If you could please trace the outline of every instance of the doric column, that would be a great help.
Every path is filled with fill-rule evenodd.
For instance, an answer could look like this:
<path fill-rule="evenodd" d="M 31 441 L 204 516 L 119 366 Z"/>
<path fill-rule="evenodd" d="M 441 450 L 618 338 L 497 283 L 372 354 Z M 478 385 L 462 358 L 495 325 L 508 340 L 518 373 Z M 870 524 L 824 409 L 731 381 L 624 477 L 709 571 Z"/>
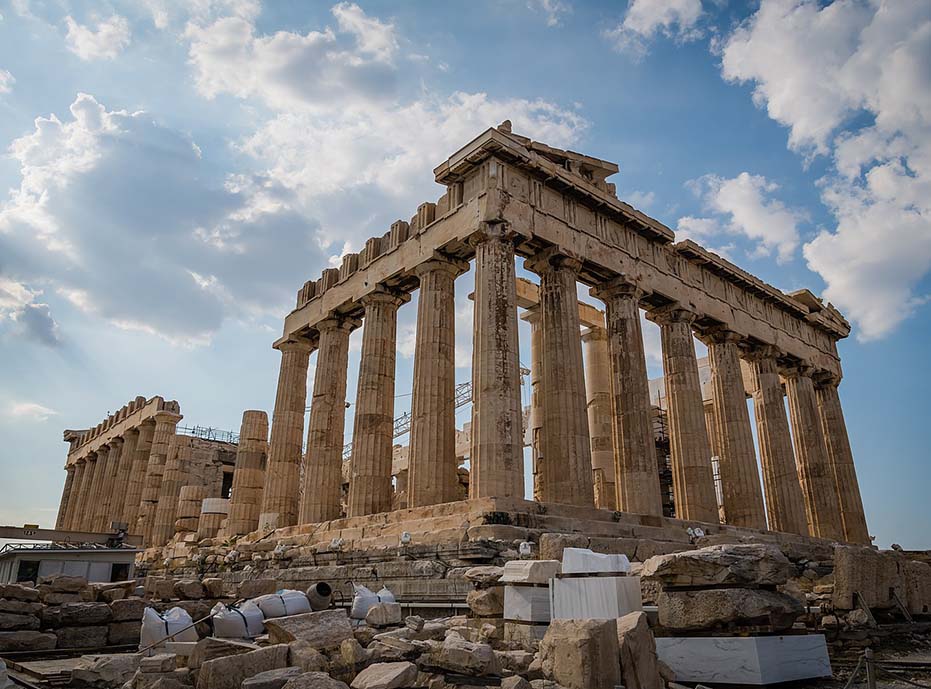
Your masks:
<path fill-rule="evenodd" d="M 121 436 L 110 439 L 109 445 L 110 449 L 108 454 L 106 479 L 102 489 L 101 499 L 102 507 L 102 517 L 100 523 L 100 528 L 105 531 L 110 531 L 111 523 L 120 521 L 123 494 L 117 494 L 117 483 L 122 457 L 124 440 Z M 118 501 L 120 505 L 118 509 L 116 506 Z"/>
<path fill-rule="evenodd" d="M 361 298 L 365 311 L 354 420 L 350 483 L 348 501 L 348 516 L 353 517 L 390 511 L 392 507 L 391 469 L 392 460 L 397 323 L 397 309 L 407 299 L 399 294 L 381 289 Z"/>
<path fill-rule="evenodd" d="M 203 485 L 187 485 L 182 487 L 179 493 L 177 518 L 174 525 L 175 533 L 188 533 L 197 531 L 203 502 L 207 495 L 207 488 Z M 255 522 L 257 523 L 259 505 L 255 505 Z M 236 533 L 231 533 L 227 535 L 241 535 Z"/>
<path fill-rule="evenodd" d="M 541 502 L 542 462 L 542 449 L 544 414 L 543 409 L 543 341 L 542 318 L 539 303 L 528 308 L 520 318 L 530 323 L 531 335 L 531 347 L 530 378 L 531 396 L 529 422 L 529 443 L 531 451 L 533 478 L 533 500 Z"/>
<path fill-rule="evenodd" d="M 150 453 L 146 469 L 146 476 L 141 498 L 136 533 L 142 535 L 145 548 L 157 545 L 153 540 L 156 512 L 170 443 L 175 434 L 176 425 L 182 418 L 180 414 L 167 411 L 158 411 L 154 417 L 155 423 Z"/>
<path fill-rule="evenodd" d="M 475 249 L 475 269 L 472 378 L 473 388 L 470 470 L 470 497 L 523 497 L 523 439 L 517 320 L 514 250 L 513 241 L 504 224 L 485 224 L 480 232 L 472 238 Z"/>
<path fill-rule="evenodd" d="M 56 524 L 56 529 L 64 529 L 67 519 L 68 505 L 71 498 L 75 476 L 76 468 L 74 464 L 66 466 L 66 479 L 64 483 Z"/>
<path fill-rule="evenodd" d="M 719 522 L 711 463 L 711 450 L 705 422 L 700 381 L 691 327 L 696 314 L 673 304 L 647 313 L 649 318 L 660 326 L 663 355 L 664 376 L 667 398 L 667 409 L 676 515 L 680 519 L 694 520 L 715 523 Z"/>
<path fill-rule="evenodd" d="M 803 365 L 783 369 L 788 398 L 797 466 L 805 505 L 810 536 L 841 541 L 845 539 L 839 511 L 839 504 L 833 469 L 829 458 L 818 411 L 817 401 L 811 376 L 813 368 Z"/>
<path fill-rule="evenodd" d="M 543 501 L 588 506 L 594 506 L 592 474 L 591 442 L 589 432 L 576 283 L 581 261 L 547 250 L 525 263 L 526 267 L 540 276 L 540 301 L 543 324 L 543 409 L 544 413 L 541 492 Z"/>
<path fill-rule="evenodd" d="M 178 503 L 181 487 L 186 484 L 188 471 L 192 457 L 192 439 L 186 436 L 173 435 L 170 442 L 157 503 L 152 536 L 152 544 L 158 546 L 164 545 L 174 534 L 178 511 Z"/>
<path fill-rule="evenodd" d="M 304 466 L 303 492 L 299 523 L 317 523 L 339 518 L 341 513 L 342 456 L 343 452 L 349 341 L 350 330 L 359 323 L 341 318 L 328 318 L 318 323 L 319 340 L 307 438 L 307 447 Z"/>
<path fill-rule="evenodd" d="M 109 506 L 109 510 L 113 521 L 129 524 L 126 520 L 125 504 L 132 468 L 136 458 L 136 451 L 139 435 L 138 429 L 129 429 L 124 432 L 122 446 L 119 457 L 119 461 L 114 481 L 112 494 Z"/>
<path fill-rule="evenodd" d="M 592 462 L 595 507 L 602 509 L 616 510 L 617 506 L 613 427 L 613 398 L 607 332 L 604 327 L 589 327 L 582 332 L 582 341 L 585 352 L 585 382 Z"/>
<path fill-rule="evenodd" d="M 131 534 L 142 535 L 138 530 L 138 521 L 143 491 L 145 484 L 149 459 L 155 427 L 155 422 L 150 420 L 145 422 L 138 427 L 138 437 L 132 459 L 132 463 L 123 508 L 123 520 L 127 525 Z"/>
<path fill-rule="evenodd" d="M 111 449 L 110 445 L 103 445 L 97 449 L 97 463 L 94 482 L 92 487 L 91 500 L 93 510 L 90 517 L 91 528 L 95 531 L 103 531 L 105 526 L 109 479 L 111 468 L 110 461 Z"/>
<path fill-rule="evenodd" d="M 739 334 L 723 329 L 714 329 L 703 334 L 702 338 L 708 348 L 712 388 L 714 450 L 718 457 L 724 512 L 727 524 L 757 529 L 767 529 L 762 491 L 738 350 Z"/>
<path fill-rule="evenodd" d="M 662 516 L 662 503 L 657 466 L 648 378 L 638 303 L 643 294 L 638 287 L 622 278 L 617 278 L 592 290 L 592 295 L 602 300 L 606 307 L 606 325 L 613 403 L 613 436 L 615 444 L 615 477 L 618 510 L 632 513 Z"/>
<path fill-rule="evenodd" d="M 297 521 L 299 509 L 299 478 L 302 453 L 302 440 L 307 388 L 307 373 L 312 344 L 305 340 L 291 340 L 279 346 L 282 355 L 274 410 L 273 414 L 262 506 L 259 521 L 259 529 L 268 530 L 294 525 Z"/>
<path fill-rule="evenodd" d="M 747 353 L 752 374 L 754 411 L 759 445 L 768 520 L 770 530 L 805 535 L 809 535 L 803 497 L 799 480 L 785 406 L 782 385 L 779 378 L 775 347 L 760 347 Z"/>
<path fill-rule="evenodd" d="M 81 531 L 92 531 L 92 518 L 94 509 L 92 500 L 93 488 L 96 480 L 97 462 L 97 454 L 92 452 L 85 457 L 85 467 L 78 504 L 75 511 L 73 529 Z"/>
<path fill-rule="evenodd" d="M 80 458 L 73 464 L 74 470 L 74 477 L 68 502 L 65 520 L 62 528 L 68 530 L 76 530 L 76 516 L 80 510 L 81 502 L 81 491 L 85 472 L 86 464 L 84 458 Z"/>
<path fill-rule="evenodd" d="M 437 257 L 418 266 L 415 271 L 420 280 L 411 407 L 411 424 L 407 489 L 407 506 L 414 507 L 450 502 L 458 499 L 458 469 L 455 444 L 455 278 L 469 267 L 458 261 Z"/>
<path fill-rule="evenodd" d="M 827 454 L 833 467 L 836 489 L 838 495 L 844 538 L 847 542 L 867 545 L 871 543 L 868 530 L 851 449 L 838 391 L 839 380 L 832 376 L 819 377 L 816 392 L 819 415 L 826 444 Z"/>
<path fill-rule="evenodd" d="M 230 501 L 227 532 L 231 536 L 247 534 L 257 529 L 261 507 L 268 447 L 268 421 L 266 412 L 257 410 L 248 410 L 243 413 L 239 437 Z M 198 496 L 191 491 L 191 500 L 202 499 L 205 495 Z M 196 519 L 193 527 L 186 530 L 196 530 Z M 197 513 L 201 503 L 197 501 Z M 197 516 L 191 514 L 184 517 Z"/>

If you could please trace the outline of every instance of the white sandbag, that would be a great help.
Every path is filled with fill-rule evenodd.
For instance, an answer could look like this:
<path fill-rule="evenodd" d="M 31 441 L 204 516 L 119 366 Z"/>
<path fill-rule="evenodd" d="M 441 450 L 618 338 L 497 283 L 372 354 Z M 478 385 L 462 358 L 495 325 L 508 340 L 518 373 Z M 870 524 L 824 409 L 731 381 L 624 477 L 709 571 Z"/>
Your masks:
<path fill-rule="evenodd" d="M 364 620 L 370 608 L 380 602 L 378 596 L 365 586 L 353 584 L 354 590 L 354 595 L 350 613 L 350 618 L 360 620 Z"/>
<path fill-rule="evenodd" d="M 185 610 L 179 607 L 174 607 L 164 613 L 158 613 L 154 608 L 146 607 L 143 613 L 140 637 L 140 650 L 158 642 L 161 642 L 150 651 L 156 653 L 163 649 L 165 641 L 197 642 L 199 638 L 198 633 L 193 626 L 193 620 Z"/>
<path fill-rule="evenodd" d="M 379 602 L 386 603 L 395 603 L 397 602 L 396 598 L 392 592 L 384 585 L 383 588 L 376 594 Z"/>
<path fill-rule="evenodd" d="M 563 553 L 562 574 L 600 573 L 627 574 L 630 569 L 630 562 L 625 554 L 608 554 L 596 553 L 589 549 L 577 548 L 564 548 Z"/>
<path fill-rule="evenodd" d="M 304 613 L 311 612 L 310 604 L 306 596 L 303 592 L 295 590 L 281 590 L 275 593 L 259 596 L 251 601 L 261 609 L 265 619 L 270 619 Z"/>
<path fill-rule="evenodd" d="M 214 615 L 213 620 L 214 636 L 219 638 L 240 639 L 252 639 L 264 633 L 263 614 L 261 609 L 251 601 L 247 601 L 237 607 L 229 607 L 222 603 L 218 603 L 211 611 Z"/>

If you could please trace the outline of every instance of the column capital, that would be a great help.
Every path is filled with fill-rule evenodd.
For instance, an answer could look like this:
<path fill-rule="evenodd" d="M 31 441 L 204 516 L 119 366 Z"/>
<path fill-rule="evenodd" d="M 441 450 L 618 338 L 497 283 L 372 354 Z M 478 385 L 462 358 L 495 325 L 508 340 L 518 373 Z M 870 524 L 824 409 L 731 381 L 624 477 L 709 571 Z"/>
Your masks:
<path fill-rule="evenodd" d="M 812 375 L 816 388 L 822 389 L 832 387 L 837 388 L 841 381 L 841 376 L 830 371 L 824 370 L 817 370 Z"/>
<path fill-rule="evenodd" d="M 162 410 L 153 415 L 156 424 L 161 423 L 170 423 L 175 425 L 184 417 L 181 415 L 170 411 Z"/>
<path fill-rule="evenodd" d="M 774 345 L 759 343 L 752 343 L 745 341 L 741 349 L 741 356 L 748 361 L 754 362 L 769 359 L 776 360 L 785 353 Z"/>
<path fill-rule="evenodd" d="M 608 338 L 607 329 L 603 327 L 587 327 L 582 332 L 581 338 L 583 342 L 598 341 L 607 341 Z"/>
<path fill-rule="evenodd" d="M 286 341 L 276 345 L 275 348 L 283 352 L 289 352 L 293 351 L 298 352 L 304 352 L 309 353 L 313 351 L 314 347 L 310 339 L 298 336 L 290 336 Z"/>
<path fill-rule="evenodd" d="M 591 288 L 590 295 L 603 301 L 608 298 L 617 297 L 627 297 L 638 301 L 645 295 L 645 290 L 641 288 L 635 280 L 624 274 L 617 276 Z"/>
<path fill-rule="evenodd" d="M 739 344 L 746 340 L 744 336 L 724 326 L 714 326 L 697 332 L 698 339 L 708 346 L 719 344 L 734 343 Z"/>
<path fill-rule="evenodd" d="M 520 238 L 520 234 L 510 229 L 510 225 L 505 222 L 492 223 L 490 222 L 481 222 L 477 231 L 468 238 L 467 243 L 473 247 L 488 241 L 497 241 L 514 244 Z"/>
<path fill-rule="evenodd" d="M 692 324 L 698 315 L 693 311 L 676 302 L 669 304 L 646 311 L 647 319 L 659 325 L 669 325 L 675 323 L 681 323 Z"/>
<path fill-rule="evenodd" d="M 434 252 L 433 257 L 417 265 L 413 270 L 414 274 L 421 279 L 424 274 L 435 271 L 443 271 L 448 273 L 455 278 L 468 271 L 469 267 L 468 262 L 443 254 L 439 252 Z"/>
<path fill-rule="evenodd" d="M 111 439 L 108 444 L 112 447 L 110 448 L 113 449 L 114 445 L 121 445 L 126 441 L 122 436 L 118 436 Z"/>
<path fill-rule="evenodd" d="M 541 275 L 545 272 L 557 269 L 565 269 L 577 274 L 580 271 L 582 264 L 581 260 L 575 256 L 557 246 L 550 246 L 524 261 L 524 267 L 528 270 Z"/>
<path fill-rule="evenodd" d="M 799 377 L 805 377 L 812 378 L 816 368 L 807 362 L 802 361 L 796 363 L 780 365 L 778 368 L 780 375 L 787 379 Z"/>
<path fill-rule="evenodd" d="M 318 322 L 313 326 L 321 333 L 326 330 L 339 329 L 351 330 L 361 325 L 361 320 L 332 313 L 329 316 Z"/>
<path fill-rule="evenodd" d="M 397 307 L 411 299 L 411 294 L 398 291 L 381 285 L 377 285 L 374 291 L 363 296 L 358 300 L 365 308 L 372 304 L 380 303 L 392 305 Z"/>

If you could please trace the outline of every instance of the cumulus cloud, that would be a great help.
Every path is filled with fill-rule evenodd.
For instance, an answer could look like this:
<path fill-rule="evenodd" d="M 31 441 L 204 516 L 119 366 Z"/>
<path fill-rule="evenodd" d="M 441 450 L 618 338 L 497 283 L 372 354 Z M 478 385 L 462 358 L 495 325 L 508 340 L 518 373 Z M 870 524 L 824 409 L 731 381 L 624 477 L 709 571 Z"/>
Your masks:
<path fill-rule="evenodd" d="M 69 50 L 83 60 L 88 61 L 98 59 L 112 59 L 119 55 L 131 42 L 131 32 L 128 20 L 122 16 L 114 15 L 106 19 L 98 20 L 95 28 L 78 23 L 70 15 L 65 17 L 67 27 L 66 44 Z"/>
<path fill-rule="evenodd" d="M 7 406 L 7 415 L 15 419 L 43 422 L 48 420 L 51 416 L 59 414 L 55 410 L 34 402 L 13 402 Z"/>
<path fill-rule="evenodd" d="M 780 187 L 762 176 L 742 172 L 736 177 L 728 179 L 709 174 L 688 184 L 701 197 L 706 208 L 715 214 L 715 218 L 699 218 L 688 216 L 679 219 L 678 228 L 680 238 L 690 237 L 700 240 L 716 238 L 725 233 L 743 236 L 751 240 L 753 247 L 752 255 L 757 257 L 775 254 L 778 262 L 783 263 L 793 258 L 799 243 L 799 223 L 807 218 L 803 212 L 786 207 L 781 201 L 771 196 Z"/>
<path fill-rule="evenodd" d="M 648 52 L 648 42 L 659 34 L 683 42 L 695 40 L 703 36 L 698 24 L 703 14 L 701 0 L 629 0 L 628 8 L 623 18 L 617 25 L 602 34 L 617 51 L 627 53 L 639 60 Z"/>
<path fill-rule="evenodd" d="M 0 326 L 8 326 L 12 331 L 42 344 L 53 347 L 62 343 L 57 322 L 53 319 L 48 304 L 37 302 L 43 292 L 28 288 L 26 285 L 0 274 Z"/>
<path fill-rule="evenodd" d="M 13 75 L 7 70 L 0 68 L 0 94 L 10 93 L 15 82 L 16 81 Z"/>
<path fill-rule="evenodd" d="M 543 14 L 549 27 L 556 27 L 561 26 L 564 16 L 572 13 L 573 9 L 571 4 L 562 0 L 528 0 L 528 7 L 532 10 Z"/>
<path fill-rule="evenodd" d="M 789 128 L 789 147 L 808 156 L 830 155 L 835 167 L 820 181 L 823 200 L 835 217 L 836 227 L 824 230 L 802 249 L 809 266 L 826 280 L 824 296 L 849 314 L 858 326 L 858 338 L 867 339 L 885 336 L 927 299 L 914 290 L 931 269 L 931 91 L 931 6 L 921 0 L 903 0 L 893 3 L 836 1 L 827 5 L 799 0 L 764 0 L 759 9 L 727 39 L 722 50 L 722 75 L 730 81 L 753 83 L 755 102 L 774 119 Z"/>

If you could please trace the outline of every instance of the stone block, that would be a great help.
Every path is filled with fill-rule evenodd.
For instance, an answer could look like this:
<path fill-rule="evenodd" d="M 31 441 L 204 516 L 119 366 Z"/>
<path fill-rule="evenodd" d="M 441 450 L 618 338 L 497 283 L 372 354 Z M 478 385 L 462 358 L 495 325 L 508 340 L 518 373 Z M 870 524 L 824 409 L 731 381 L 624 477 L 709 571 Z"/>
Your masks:
<path fill-rule="evenodd" d="M 500 582 L 511 584 L 515 583 L 548 585 L 550 579 L 560 574 L 561 566 L 560 560 L 511 560 L 505 564 Z"/>
<path fill-rule="evenodd" d="M 108 626 L 75 626 L 56 629 L 54 633 L 57 639 L 57 649 L 101 648 L 107 646 Z"/>
<path fill-rule="evenodd" d="M 194 580 L 182 580 L 174 582 L 173 588 L 174 595 L 181 600 L 200 600 L 206 597 L 206 593 L 204 585 L 200 581 Z"/>
<path fill-rule="evenodd" d="M 106 654 L 83 656 L 72 670 L 71 677 L 71 686 L 108 688 L 121 686 L 132 678 L 139 666 L 141 656 L 134 654 Z"/>
<path fill-rule="evenodd" d="M 142 599 L 133 597 L 113 601 L 109 604 L 113 622 L 136 621 L 141 622 L 144 610 L 149 605 Z"/>
<path fill-rule="evenodd" d="M 45 587 L 52 591 L 57 592 L 78 593 L 88 586 L 87 578 L 76 576 L 72 576 L 61 574 L 54 574 L 44 577 L 42 577 L 39 582 L 40 586 Z"/>
<path fill-rule="evenodd" d="M 589 537 L 581 534 L 545 533 L 541 535 L 539 542 L 540 560 L 557 560 L 562 561 L 563 551 L 566 547 L 588 548 L 589 544 Z"/>
<path fill-rule="evenodd" d="M 240 582 L 239 587 L 239 598 L 252 598 L 275 593 L 279 587 L 276 581 L 272 579 L 254 579 Z"/>
<path fill-rule="evenodd" d="M 479 566 L 469 568 L 464 572 L 463 576 L 469 581 L 479 587 L 485 587 L 494 585 L 502 576 L 504 572 L 504 568 L 496 566 Z"/>
<path fill-rule="evenodd" d="M 597 553 L 587 548 L 565 548 L 563 552 L 562 567 L 562 574 L 587 574 L 602 573 L 625 574 L 629 571 L 630 563 L 626 555 Z"/>
<path fill-rule="evenodd" d="M 285 684 L 283 689 L 350 689 L 348 685 L 341 681 L 331 677 L 327 673 L 321 672 L 308 672 L 291 679 L 287 684 Z"/>
<path fill-rule="evenodd" d="M 158 673 L 171 672 L 175 670 L 177 666 L 177 662 L 175 654 L 167 653 L 160 653 L 140 659 L 139 670 L 144 673 Z"/>
<path fill-rule="evenodd" d="M 140 641 L 141 625 L 141 621 L 125 621 L 123 622 L 111 622 L 108 626 L 108 633 L 107 637 L 109 645 L 123 645 L 138 644 Z"/>
<path fill-rule="evenodd" d="M 351 689 L 400 689 L 413 686 L 418 676 L 417 666 L 410 662 L 403 661 L 388 663 L 378 663 L 371 665 L 360 672 L 351 683 Z"/>
<path fill-rule="evenodd" d="M 204 662 L 233 655 L 240 655 L 259 649 L 257 645 L 243 641 L 208 637 L 196 642 L 194 649 L 190 654 L 188 661 L 188 667 L 193 670 L 200 668 Z"/>
<path fill-rule="evenodd" d="M 174 590 L 173 581 L 167 577 L 149 576 L 144 579 L 144 586 L 145 596 L 153 600 L 167 601 L 172 599 L 174 595 Z"/>
<path fill-rule="evenodd" d="M 297 640 L 289 643 L 289 665 L 299 667 L 305 672 L 325 671 L 328 666 L 328 661 L 326 657 L 306 640 Z"/>
<path fill-rule="evenodd" d="M 19 614 L 4 612 L 0 612 L 0 631 L 29 630 L 38 630 L 40 627 L 40 619 L 34 615 Z"/>
<path fill-rule="evenodd" d="M 371 607 L 366 614 L 365 620 L 368 625 L 374 627 L 383 627 L 401 624 L 403 617 L 400 603 L 380 602 Z"/>
<path fill-rule="evenodd" d="M 75 603 L 82 602 L 82 596 L 78 593 L 59 592 L 48 589 L 40 589 L 40 599 L 47 605 L 55 606 L 70 603 Z"/>
<path fill-rule="evenodd" d="M 56 648 L 57 638 L 55 634 L 35 631 L 10 631 L 8 632 L 0 632 L 0 652 L 10 652 L 50 650 Z"/>
<path fill-rule="evenodd" d="M 38 601 L 40 594 L 39 590 L 34 588 L 28 587 L 21 584 L 0 584 L 0 598 L 24 601 Z"/>
<path fill-rule="evenodd" d="M 0 599 L 0 613 L 10 613 L 22 615 L 35 615 L 39 614 L 44 606 L 40 602 L 18 600 L 14 599 Z"/>
<path fill-rule="evenodd" d="M 664 590 L 658 594 L 657 599 L 659 625 L 668 630 L 677 631 L 712 629 L 720 627 L 737 626 L 770 625 L 774 631 L 790 629 L 797 617 L 803 613 L 803 606 L 799 601 L 785 594 L 773 591 L 736 588 L 732 589 L 717 589 L 670 591 Z"/>
<path fill-rule="evenodd" d="M 265 671 L 257 674 L 243 681 L 240 689 L 280 689 L 290 680 L 300 675 L 305 671 L 298 667 L 284 667 Z"/>
<path fill-rule="evenodd" d="M 894 591 L 905 601 L 907 597 L 904 580 L 901 575 L 899 565 L 900 556 L 877 551 L 871 548 L 855 546 L 836 546 L 834 552 L 834 582 L 833 603 L 835 608 L 841 610 L 851 610 L 857 607 L 854 598 L 854 592 L 859 593 L 869 607 L 884 609 L 893 607 L 894 600 L 889 592 Z"/>
<path fill-rule="evenodd" d="M 222 579 L 215 577 L 211 577 L 203 579 L 202 583 L 208 597 L 213 599 L 226 597 L 225 592 L 225 584 Z"/>
<path fill-rule="evenodd" d="M 470 591 L 467 596 L 466 602 L 473 613 L 478 616 L 483 617 L 487 617 L 502 616 L 504 612 L 504 587 L 498 586 L 480 589 Z"/>
<path fill-rule="evenodd" d="M 432 649 L 429 653 L 422 657 L 420 662 L 426 666 L 451 672 L 477 676 L 498 674 L 500 669 L 495 655 L 491 646 L 487 644 L 468 641 L 456 632 L 450 632 L 441 644 Z"/>
<path fill-rule="evenodd" d="M 99 602 L 81 602 L 79 603 L 67 603 L 60 606 L 59 611 L 59 623 L 63 626 L 84 626 L 104 624 L 110 621 L 112 616 L 110 607 L 107 603 Z"/>
<path fill-rule="evenodd" d="M 616 619 L 629 613 L 642 610 L 640 578 L 633 576 L 599 577 L 557 578 L 552 581 L 550 588 L 552 619 Z"/>
<path fill-rule="evenodd" d="M 791 563 L 775 545 L 755 544 L 714 545 L 714 546 L 653 557 L 645 561 L 640 576 L 656 579 L 666 587 L 773 585 L 785 584 L 790 574 Z"/>
<path fill-rule="evenodd" d="M 910 613 L 915 615 L 928 613 L 931 609 L 931 567 L 928 563 L 916 561 L 908 561 L 903 564 L 907 598 L 906 602 Z"/>
<path fill-rule="evenodd" d="M 267 632 L 272 643 L 285 644 L 300 639 L 306 640 L 316 648 L 321 649 L 338 647 L 343 640 L 353 637 L 352 629 L 346 611 L 340 609 L 314 612 L 272 619 L 265 622 Z"/>
<path fill-rule="evenodd" d="M 743 637 L 664 637 L 656 639 L 658 658 L 671 669 L 677 682 L 702 682 L 758 686 L 831 677 L 831 668 L 824 636 L 819 634 L 806 635 Z"/>
<path fill-rule="evenodd" d="M 287 667 L 289 654 L 287 645 L 278 644 L 237 655 L 229 655 L 206 661 L 199 667 L 198 682 L 198 689 L 240 689 L 243 681 L 260 673 L 270 670 Z"/>
<path fill-rule="evenodd" d="M 665 689 L 665 683 L 660 673 L 654 638 L 649 626 L 646 614 L 642 612 L 635 612 L 618 619 L 617 624 L 618 643 L 621 665 L 621 674 L 625 689 Z"/>
<path fill-rule="evenodd" d="M 530 622 L 537 622 L 548 623 L 551 618 L 551 605 L 549 588 L 541 586 L 517 586 L 509 585 L 504 587 L 504 594 L 503 615 L 506 620 Z"/>
<path fill-rule="evenodd" d="M 522 677 L 518 676 L 511 676 L 503 679 L 500 685 L 501 689 L 533 689 L 533 685 L 528 681 Z"/>
<path fill-rule="evenodd" d="M 569 689 L 614 689 L 620 682 L 620 670 L 616 620 L 574 620 L 564 619 L 553 621 L 540 644 L 541 669 L 545 678 L 558 683 Z"/>

